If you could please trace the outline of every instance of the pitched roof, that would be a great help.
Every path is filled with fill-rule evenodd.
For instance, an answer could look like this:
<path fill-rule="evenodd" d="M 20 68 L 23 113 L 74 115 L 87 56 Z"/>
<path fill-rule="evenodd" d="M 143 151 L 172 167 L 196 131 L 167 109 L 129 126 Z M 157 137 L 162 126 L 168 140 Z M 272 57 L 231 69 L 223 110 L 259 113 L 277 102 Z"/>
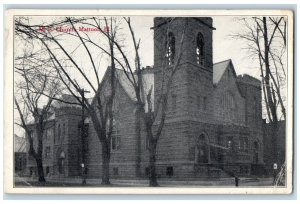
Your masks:
<path fill-rule="evenodd" d="M 142 100 L 145 100 L 146 97 L 150 90 L 151 90 L 151 94 L 152 108 L 153 110 L 154 102 L 153 104 L 154 98 L 154 77 L 153 68 L 148 67 L 143 69 L 142 70 L 142 85 L 143 87 L 142 92 L 142 96 L 143 96 Z M 135 91 L 133 86 L 129 80 L 124 70 L 118 69 L 116 69 L 116 75 L 121 85 L 132 101 L 137 101 Z M 135 73 L 134 75 L 135 79 L 137 79 L 137 75 Z M 132 80 L 132 77 L 130 73 L 128 73 L 129 76 Z M 145 106 L 146 110 L 147 110 L 147 102 Z"/>
<path fill-rule="evenodd" d="M 53 106 L 54 108 L 71 107 L 78 107 L 79 105 L 77 99 L 72 95 L 66 94 L 61 94 L 63 95 L 59 98 L 63 101 L 57 101 L 53 102 Z M 73 103 L 75 104 L 72 104 Z"/>
<path fill-rule="evenodd" d="M 26 141 L 24 137 L 20 137 L 16 135 L 14 135 L 14 152 L 26 152 Z"/>
<path fill-rule="evenodd" d="M 231 62 L 231 59 L 227 59 L 229 60 L 222 61 L 214 64 L 213 67 L 213 84 L 218 84 L 218 83 L 222 77 L 227 68 Z"/>

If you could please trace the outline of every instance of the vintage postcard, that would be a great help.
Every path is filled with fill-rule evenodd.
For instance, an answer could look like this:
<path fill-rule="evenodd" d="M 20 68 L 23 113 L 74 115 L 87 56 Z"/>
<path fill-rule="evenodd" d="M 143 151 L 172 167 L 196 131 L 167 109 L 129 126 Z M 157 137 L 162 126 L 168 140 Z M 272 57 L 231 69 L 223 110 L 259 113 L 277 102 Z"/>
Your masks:
<path fill-rule="evenodd" d="M 293 170 L 293 25 L 293 12 L 287 10 L 7 10 L 5 17 L 5 140 L 4 149 L 5 157 L 5 193 L 56 194 L 256 194 L 288 194 L 292 192 Z"/>

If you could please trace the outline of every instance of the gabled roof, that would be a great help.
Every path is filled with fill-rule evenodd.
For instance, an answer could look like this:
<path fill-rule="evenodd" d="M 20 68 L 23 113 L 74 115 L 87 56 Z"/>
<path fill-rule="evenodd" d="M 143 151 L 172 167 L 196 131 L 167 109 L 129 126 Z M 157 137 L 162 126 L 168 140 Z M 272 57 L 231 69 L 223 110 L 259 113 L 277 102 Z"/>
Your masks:
<path fill-rule="evenodd" d="M 151 88 L 151 95 L 152 107 L 154 104 L 154 77 L 153 68 L 148 67 L 142 69 L 142 78 L 143 84 L 142 82 L 143 87 L 142 94 L 143 97 L 142 100 L 145 100 L 147 94 L 148 94 Z M 124 90 L 130 98 L 131 100 L 136 101 L 136 96 L 134 88 L 124 71 L 125 70 L 117 69 L 116 70 L 116 77 L 123 88 Z M 132 77 L 132 76 L 129 72 L 128 75 L 131 79 Z M 137 75 L 135 73 L 134 75 L 135 79 L 137 79 Z M 146 109 L 147 111 L 147 106 Z"/>
<path fill-rule="evenodd" d="M 229 60 L 222 61 L 214 64 L 213 67 L 213 84 L 216 85 L 219 83 L 222 77 L 226 71 L 227 69 L 231 69 L 233 73 L 234 77 L 234 81 L 236 85 L 241 96 L 243 96 L 242 92 L 238 83 L 237 84 L 238 78 L 236 72 L 232 63 L 231 59 L 227 59 Z"/>
<path fill-rule="evenodd" d="M 213 67 L 213 84 L 218 84 L 224 73 L 231 62 L 231 59 L 227 59 L 229 60 L 222 61 L 214 64 Z"/>
<path fill-rule="evenodd" d="M 62 94 L 60 98 L 58 98 L 62 101 L 54 101 L 52 106 L 55 108 L 70 107 L 80 107 L 78 100 L 72 95 L 66 94 Z"/>

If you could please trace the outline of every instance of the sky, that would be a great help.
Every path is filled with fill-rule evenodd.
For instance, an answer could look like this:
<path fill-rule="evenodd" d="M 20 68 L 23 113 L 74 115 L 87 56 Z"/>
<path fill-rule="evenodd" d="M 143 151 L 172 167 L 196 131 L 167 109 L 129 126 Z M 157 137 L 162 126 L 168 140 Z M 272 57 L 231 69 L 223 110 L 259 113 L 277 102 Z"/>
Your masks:
<path fill-rule="evenodd" d="M 260 79 L 259 69 L 244 49 L 246 44 L 242 40 L 233 39 L 230 35 L 240 32 L 242 28 L 239 23 L 235 20 L 237 16 L 213 16 L 213 27 L 217 28 L 213 32 L 213 61 L 214 63 L 230 59 L 232 60 L 237 75 L 246 73 Z M 139 53 L 140 53 L 141 63 L 143 67 L 153 65 L 154 53 L 153 29 L 149 29 L 153 26 L 153 16 L 133 16 L 131 19 L 131 23 L 134 30 L 136 39 L 140 39 L 141 41 Z M 79 40 L 68 36 L 64 38 L 60 36 L 61 41 L 64 47 L 68 50 L 75 50 L 72 54 L 77 63 L 86 70 L 90 79 L 96 81 L 91 64 L 86 51 Z M 124 46 L 126 46 L 126 54 L 134 61 L 134 48 L 132 45 L 131 37 L 129 34 L 129 29 L 122 18 L 117 24 L 119 27 L 119 38 L 122 39 Z M 95 64 L 98 70 L 100 79 L 102 78 L 110 62 L 109 57 L 102 53 L 102 55 L 96 47 L 91 47 L 90 49 L 95 60 Z M 106 45 L 106 39 L 95 32 L 88 32 L 88 34 L 97 44 Z M 42 22 L 49 22 L 58 17 L 43 17 L 40 16 L 36 17 L 31 17 L 31 24 L 39 24 Z M 76 73 L 76 69 L 70 67 L 69 71 L 73 76 L 80 77 Z M 18 45 L 15 54 L 18 51 L 22 51 Z M 85 80 L 78 78 L 78 82 L 85 82 Z M 88 89 L 87 83 L 84 87 Z M 55 35 L 58 32 L 51 32 Z"/>
<path fill-rule="evenodd" d="M 240 25 L 236 20 L 236 16 L 214 16 L 213 19 L 213 26 L 217 29 L 213 31 L 213 59 L 214 63 L 229 59 L 232 59 L 237 75 L 246 73 L 259 78 L 259 69 L 252 64 L 253 60 L 248 57 L 248 53 L 242 48 L 245 48 L 245 43 L 232 38 L 230 35 L 235 34 L 241 31 Z M 133 18 L 132 23 L 136 28 L 136 32 L 137 36 L 141 36 L 141 49 L 142 61 L 143 65 L 153 65 L 153 32 L 149 28 L 153 26 L 153 17 L 139 17 L 137 18 Z"/>

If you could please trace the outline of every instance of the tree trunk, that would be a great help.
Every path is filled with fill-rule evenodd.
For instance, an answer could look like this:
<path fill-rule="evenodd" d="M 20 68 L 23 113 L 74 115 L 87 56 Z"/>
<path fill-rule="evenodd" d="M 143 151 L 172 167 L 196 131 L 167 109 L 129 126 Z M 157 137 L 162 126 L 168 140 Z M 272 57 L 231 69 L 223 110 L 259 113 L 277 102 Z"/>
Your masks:
<path fill-rule="evenodd" d="M 36 160 L 38 175 L 39 177 L 38 181 L 43 184 L 44 183 L 46 182 L 44 175 L 43 164 L 41 156 L 37 156 L 35 159 Z"/>
<path fill-rule="evenodd" d="M 270 72 L 269 55 L 269 47 L 268 42 L 269 44 L 268 37 L 268 32 L 266 20 L 266 17 L 263 17 L 263 25 L 264 31 L 263 35 L 264 39 L 264 59 L 266 71 L 265 72 L 265 79 L 267 95 L 268 100 L 268 104 L 269 104 L 272 116 L 272 120 L 274 121 L 278 121 L 277 116 L 276 109 L 276 105 L 272 99 L 272 96 L 270 82 Z"/>
<path fill-rule="evenodd" d="M 109 148 L 107 144 L 106 143 L 102 143 L 102 184 L 107 185 L 111 184 L 110 183 L 109 176 L 110 178 L 109 174 L 109 170 L 110 156 Z"/>
<path fill-rule="evenodd" d="M 273 159 L 274 159 L 273 163 L 277 163 L 278 165 L 278 141 L 277 137 L 278 131 L 278 122 L 276 121 L 272 121 L 274 122 L 270 123 L 271 127 L 271 131 L 273 140 Z"/>
<path fill-rule="evenodd" d="M 156 171 L 156 148 L 157 142 L 154 141 L 150 139 L 149 156 L 149 186 L 156 187 L 154 186 L 158 186 Z"/>
<path fill-rule="evenodd" d="M 141 122 L 142 106 L 139 104 L 137 104 L 136 119 L 135 129 L 136 133 L 136 163 L 135 172 L 137 177 L 140 177 L 141 175 Z"/>

